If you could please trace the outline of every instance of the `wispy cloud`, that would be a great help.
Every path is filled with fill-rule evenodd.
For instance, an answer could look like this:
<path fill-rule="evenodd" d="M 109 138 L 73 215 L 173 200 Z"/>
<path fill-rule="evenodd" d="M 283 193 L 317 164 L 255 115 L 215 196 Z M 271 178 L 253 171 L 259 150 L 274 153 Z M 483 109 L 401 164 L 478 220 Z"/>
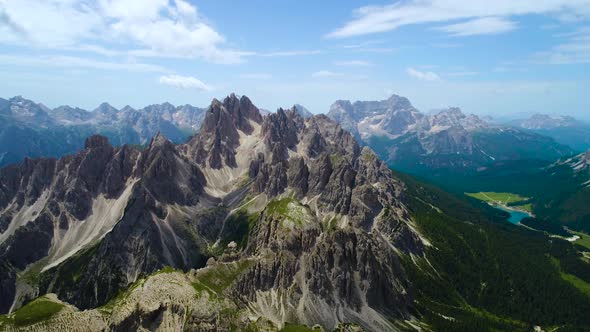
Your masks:
<path fill-rule="evenodd" d="M 439 75 L 431 71 L 420 71 L 413 68 L 407 68 L 406 73 L 410 76 L 419 80 L 432 82 L 433 81 L 440 81 L 441 79 Z"/>
<path fill-rule="evenodd" d="M 159 82 L 162 84 L 167 85 L 178 88 L 187 89 L 195 89 L 201 91 L 210 91 L 211 87 L 194 77 L 189 76 L 169 75 L 164 75 L 159 78 Z"/>
<path fill-rule="evenodd" d="M 533 62 L 540 64 L 569 64 L 590 63 L 590 26 L 586 26 L 569 33 L 558 36 L 560 38 L 561 42 L 549 50 L 536 53 L 533 57 Z"/>
<path fill-rule="evenodd" d="M 400 49 L 396 47 L 390 47 L 382 45 L 387 43 L 383 40 L 369 40 L 360 43 L 343 45 L 341 47 L 348 50 L 361 53 L 392 53 L 396 52 Z"/>
<path fill-rule="evenodd" d="M 351 66 L 366 67 L 374 65 L 370 62 L 363 60 L 350 60 L 346 61 L 335 61 L 334 64 L 338 66 Z"/>
<path fill-rule="evenodd" d="M 342 47 L 348 49 L 357 49 L 361 48 L 374 47 L 374 45 L 380 45 L 385 43 L 385 41 L 383 40 L 367 40 L 359 43 L 343 45 Z"/>
<path fill-rule="evenodd" d="M 453 24 L 435 28 L 437 30 L 444 31 L 454 36 L 467 36 L 491 34 L 498 34 L 514 30 L 518 27 L 516 23 L 507 19 L 498 17 L 485 17 L 467 21 L 461 23 Z"/>
<path fill-rule="evenodd" d="M 47 67 L 87 68 L 94 69 L 118 71 L 141 72 L 156 72 L 165 73 L 170 71 L 166 68 L 161 66 L 150 64 L 134 62 L 118 62 L 102 61 L 78 57 L 68 56 L 46 56 L 0 55 L 0 65 L 26 66 Z"/>
<path fill-rule="evenodd" d="M 367 6 L 358 8 L 354 12 L 354 18 L 339 28 L 327 34 L 327 38 L 344 38 L 390 31 L 406 25 L 442 23 L 460 20 L 465 22 L 457 22 L 452 24 L 450 33 L 464 36 L 477 34 L 477 30 L 488 35 L 491 30 L 490 23 L 484 28 L 486 22 L 480 20 L 488 18 L 488 24 L 490 18 L 503 19 L 505 22 L 495 22 L 498 29 L 509 32 L 507 23 L 509 17 L 531 14 L 547 14 L 562 17 L 573 15 L 586 18 L 590 16 L 590 2 L 586 1 L 556 0 L 549 1 L 527 0 L 516 1 L 504 0 L 495 1 L 481 0 L 462 1 L 450 0 L 409 0 L 382 6 Z M 470 26 L 474 29 L 470 34 L 466 29 Z M 461 26 L 452 28 L 452 25 L 465 24 Z"/>
<path fill-rule="evenodd" d="M 311 76 L 315 78 L 323 78 L 340 77 L 344 75 L 341 73 L 324 70 L 319 70 L 321 71 L 313 72 Z"/>

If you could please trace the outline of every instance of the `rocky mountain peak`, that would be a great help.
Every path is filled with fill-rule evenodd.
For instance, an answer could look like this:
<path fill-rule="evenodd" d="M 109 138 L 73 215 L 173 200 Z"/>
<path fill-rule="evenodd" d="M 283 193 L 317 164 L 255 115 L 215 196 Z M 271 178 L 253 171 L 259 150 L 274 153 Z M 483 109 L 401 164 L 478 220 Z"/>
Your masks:
<path fill-rule="evenodd" d="M 124 106 L 121 110 L 121 112 L 126 112 L 135 111 L 135 109 L 129 105 Z"/>
<path fill-rule="evenodd" d="M 443 110 L 432 116 L 428 117 L 429 123 L 429 130 L 434 130 L 434 132 L 439 132 L 451 128 L 460 129 L 470 131 L 482 128 L 487 127 L 487 123 L 476 115 L 472 114 L 467 115 L 463 113 L 461 109 L 457 107 L 450 107 L 450 108 Z"/>
<path fill-rule="evenodd" d="M 394 138 L 404 134 L 416 126 L 419 121 L 423 118 L 423 114 L 414 108 L 408 99 L 394 94 L 387 99 L 378 101 L 355 101 L 353 104 L 348 101 L 336 101 L 330 109 L 328 116 L 342 125 L 342 127 L 351 132 L 358 140 L 365 140 L 372 136 L 383 136 Z"/>
<path fill-rule="evenodd" d="M 174 144 L 166 137 L 160 132 L 158 132 L 151 140 L 148 146 L 148 150 L 152 150 L 160 148 L 163 148 L 174 149 Z"/>
<path fill-rule="evenodd" d="M 387 103 L 390 105 L 388 106 L 399 109 L 412 109 L 414 108 L 410 101 L 405 97 L 394 94 L 393 94 L 387 99 Z"/>
<path fill-rule="evenodd" d="M 558 115 L 540 114 L 539 113 L 532 115 L 529 119 L 518 120 L 514 121 L 517 125 L 523 128 L 533 130 L 553 129 L 557 128 L 572 127 L 579 125 L 579 121 L 570 116 L 564 115 Z"/>
<path fill-rule="evenodd" d="M 460 108 L 456 107 L 451 107 L 442 110 L 433 116 L 433 121 L 437 121 L 438 120 L 443 121 L 449 123 L 456 123 L 456 124 L 460 123 L 460 120 L 466 117 L 465 115 Z"/>
<path fill-rule="evenodd" d="M 240 130 L 248 134 L 252 131 L 252 127 L 249 121 L 253 121 L 259 124 L 263 121 L 259 111 L 252 103 L 248 97 L 244 96 L 239 98 L 233 93 L 226 97 L 222 103 L 218 99 L 213 99 L 205 116 L 205 119 L 201 131 L 210 132 L 214 131 L 221 125 L 226 128 L 233 127 L 233 129 Z"/>
<path fill-rule="evenodd" d="M 22 96 L 20 95 L 12 97 L 8 101 L 11 103 L 24 105 L 25 104 L 35 104 L 30 100 L 26 99 Z"/>
<path fill-rule="evenodd" d="M 262 117 L 259 111 L 245 95 L 239 98 L 234 94 L 231 94 L 221 102 L 214 98 L 205 115 L 199 134 L 193 137 L 188 144 L 191 146 L 191 153 L 200 165 L 206 165 L 215 169 L 219 169 L 224 166 L 236 167 L 235 150 L 240 144 L 240 135 L 251 135 L 254 131 L 262 122 Z"/>
<path fill-rule="evenodd" d="M 63 105 L 65 106 L 60 106 L 50 111 L 49 114 L 55 119 L 64 124 L 79 123 L 90 120 L 94 114 L 83 109 L 76 107 L 75 108 L 68 105 Z"/>
<path fill-rule="evenodd" d="M 108 103 L 107 102 L 103 102 L 94 110 L 95 112 L 100 113 L 109 114 L 118 112 L 119 111 Z"/>
<path fill-rule="evenodd" d="M 303 106 L 299 104 L 296 104 L 292 107 L 304 118 L 309 118 L 313 116 L 313 115 L 308 109 Z"/>
<path fill-rule="evenodd" d="M 175 106 L 168 102 L 163 102 L 165 103 L 160 104 L 161 107 L 167 109 L 174 109 L 175 107 Z"/>
<path fill-rule="evenodd" d="M 21 96 L 17 96 L 8 100 L 4 108 L 4 111 L 15 120 L 26 123 L 30 123 L 43 126 L 50 125 L 53 121 L 48 113 L 49 109 L 43 105 L 34 102 Z"/>
<path fill-rule="evenodd" d="M 99 135 L 95 135 L 88 137 L 85 141 L 85 149 L 101 148 L 108 147 L 110 148 L 111 146 L 109 142 L 107 137 Z"/>
<path fill-rule="evenodd" d="M 150 105 L 140 110 L 148 114 L 152 117 L 160 119 L 160 118 L 169 121 L 173 121 L 173 115 L 177 109 L 175 106 L 168 102 L 165 102 L 161 104 L 156 104 Z"/>

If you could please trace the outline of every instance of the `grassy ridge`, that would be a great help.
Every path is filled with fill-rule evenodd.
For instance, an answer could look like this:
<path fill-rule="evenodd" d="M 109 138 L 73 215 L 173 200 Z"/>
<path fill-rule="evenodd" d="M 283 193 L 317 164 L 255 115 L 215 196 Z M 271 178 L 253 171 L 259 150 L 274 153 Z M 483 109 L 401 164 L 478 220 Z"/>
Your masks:
<path fill-rule="evenodd" d="M 49 319 L 62 310 L 66 306 L 61 303 L 55 301 L 45 296 L 43 296 L 32 301 L 16 311 L 13 314 L 0 316 L 0 326 L 5 325 L 25 326 L 44 321 Z"/>
<path fill-rule="evenodd" d="M 244 260 L 233 263 L 225 264 L 221 263 L 214 266 L 210 267 L 197 277 L 199 278 L 192 284 L 198 294 L 205 291 L 221 296 L 224 290 L 230 286 L 236 279 L 239 275 L 252 265 L 252 262 L 248 260 Z"/>

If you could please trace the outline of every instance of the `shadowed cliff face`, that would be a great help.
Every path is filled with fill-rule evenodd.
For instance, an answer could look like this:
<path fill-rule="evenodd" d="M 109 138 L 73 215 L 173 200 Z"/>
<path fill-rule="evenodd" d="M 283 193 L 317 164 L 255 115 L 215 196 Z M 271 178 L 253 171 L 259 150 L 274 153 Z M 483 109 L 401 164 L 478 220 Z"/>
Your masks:
<path fill-rule="evenodd" d="M 296 108 L 278 111 L 263 117 L 249 99 L 231 94 L 221 102 L 215 99 L 207 110 L 201 131 L 185 144 L 175 145 L 158 133 L 143 152 L 127 147 L 113 148 L 104 137 L 96 136 L 87 139 L 84 151 L 58 160 L 50 159 L 27 160 L 21 164 L 0 170 L 0 201 L 1 217 L 0 272 L 3 278 L 1 309 L 6 311 L 38 293 L 54 292 L 62 299 L 81 308 L 93 308 L 104 304 L 135 280 L 166 266 L 186 270 L 203 267 L 208 258 L 253 262 L 228 287 L 224 295 L 244 310 L 280 325 L 286 322 L 319 323 L 329 329 L 341 322 L 354 322 L 371 329 L 391 329 L 391 320 L 408 318 L 412 302 L 412 287 L 400 263 L 400 255 L 423 255 L 423 243 L 414 230 L 406 209 L 401 202 L 405 187 L 368 147 L 361 149 L 350 134 L 325 116 L 302 117 Z M 34 291 L 23 292 L 15 287 L 16 272 L 32 266 L 42 272 Z M 245 230 L 231 223 L 241 213 L 251 216 Z M 229 250 L 226 239 L 242 240 L 242 244 Z"/>

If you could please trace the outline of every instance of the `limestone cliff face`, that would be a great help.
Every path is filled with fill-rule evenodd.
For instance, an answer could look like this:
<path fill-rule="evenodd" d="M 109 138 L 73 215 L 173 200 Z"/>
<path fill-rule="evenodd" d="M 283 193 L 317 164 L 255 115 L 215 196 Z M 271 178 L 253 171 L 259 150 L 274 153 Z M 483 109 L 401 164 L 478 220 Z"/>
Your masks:
<path fill-rule="evenodd" d="M 371 330 L 394 330 L 393 321 L 408 319 L 412 304 L 412 286 L 400 263 L 402 255 L 423 255 L 423 245 L 402 203 L 404 185 L 369 148 L 360 148 L 351 135 L 326 116 L 303 117 L 295 108 L 263 116 L 247 97 L 239 98 L 232 94 L 222 101 L 214 100 L 207 111 L 200 133 L 184 144 L 174 145 L 161 135 L 155 136 L 145 150 L 111 147 L 103 136 L 88 138 L 85 150 L 59 160 L 47 159 L 27 160 L 21 164 L 0 170 L 0 274 L 3 278 L 1 309 L 6 312 L 39 293 L 54 292 L 61 299 L 84 309 L 102 306 L 132 283 L 165 266 L 186 270 L 203 267 L 210 257 L 243 266 L 222 289 L 208 287 L 249 317 L 259 317 L 277 326 L 290 322 L 333 328 L 343 322 L 352 322 Z M 18 271 L 30 271 L 34 267 L 42 272 L 34 291 L 24 292 L 16 288 Z M 118 320 L 118 327 L 149 326 L 155 315 Z M 161 305 L 163 311 L 186 317 L 187 306 L 179 307 L 167 302 Z M 240 221 L 241 215 L 248 215 L 249 222 Z"/>

